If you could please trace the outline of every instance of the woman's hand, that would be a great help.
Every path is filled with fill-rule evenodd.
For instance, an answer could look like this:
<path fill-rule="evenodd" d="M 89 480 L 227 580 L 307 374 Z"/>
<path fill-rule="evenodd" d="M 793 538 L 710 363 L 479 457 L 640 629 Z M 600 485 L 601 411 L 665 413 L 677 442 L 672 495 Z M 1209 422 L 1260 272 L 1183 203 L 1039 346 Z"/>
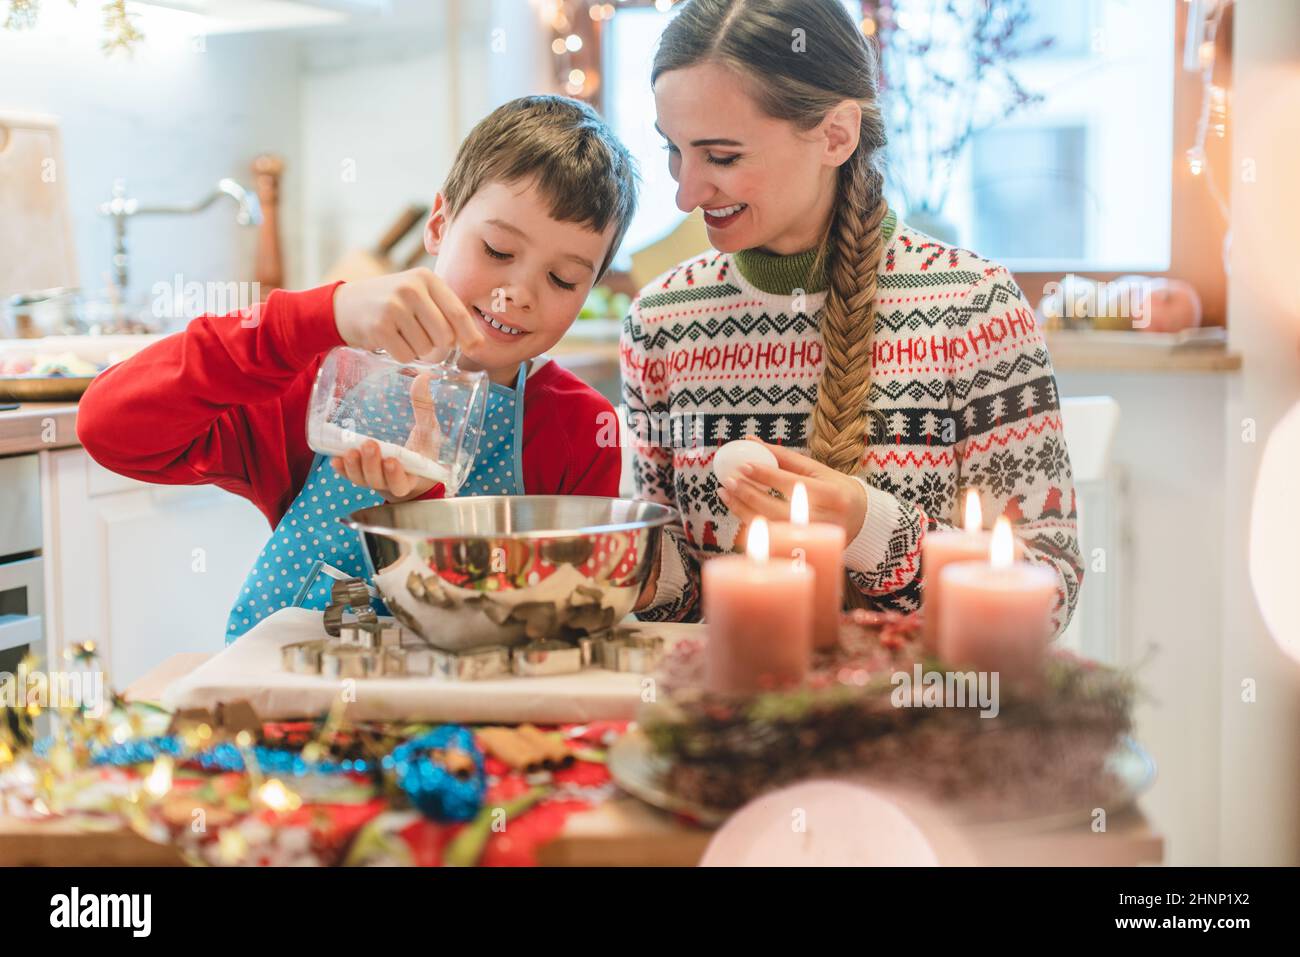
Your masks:
<path fill-rule="evenodd" d="M 471 313 L 444 281 L 427 268 L 420 267 L 401 272 L 339 285 L 334 294 L 334 318 L 340 337 L 349 345 L 374 351 L 383 350 L 400 362 L 432 357 L 437 351 L 445 351 L 458 344 L 468 355 L 486 340 Z"/>
<path fill-rule="evenodd" d="M 377 441 L 368 440 L 358 448 L 351 449 L 345 455 L 334 457 L 331 461 L 334 470 L 355 484 L 370 488 L 384 496 L 391 504 L 420 498 L 436 484 L 432 479 L 409 473 L 397 457 L 383 457 Z M 410 393 L 415 422 L 405 447 L 428 458 L 437 460 L 443 437 L 437 423 L 429 385 L 429 374 L 420 374 L 413 378 Z"/>
<path fill-rule="evenodd" d="M 782 447 L 759 442 L 776 456 L 778 468 L 748 462 L 718 491 L 722 501 L 746 525 L 759 515 L 770 521 L 788 521 L 790 516 L 789 500 L 797 481 L 805 485 L 809 501 L 810 521 L 837 524 L 844 528 L 847 541 L 852 541 L 861 530 L 867 514 L 867 497 L 865 488 L 857 479 L 832 469 L 806 456 Z M 785 499 L 773 498 L 768 489 L 779 491 Z"/>

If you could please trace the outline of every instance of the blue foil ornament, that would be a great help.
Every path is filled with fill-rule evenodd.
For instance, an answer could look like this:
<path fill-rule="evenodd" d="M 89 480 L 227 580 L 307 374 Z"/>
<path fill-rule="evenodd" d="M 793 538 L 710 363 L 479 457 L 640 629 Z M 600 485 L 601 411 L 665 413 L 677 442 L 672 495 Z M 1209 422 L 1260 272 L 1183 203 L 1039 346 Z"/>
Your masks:
<path fill-rule="evenodd" d="M 444 725 L 398 746 L 383 761 L 384 769 L 392 773 L 398 786 L 425 816 L 439 821 L 468 821 L 476 816 L 483 804 L 486 788 L 486 779 L 483 756 L 476 744 L 472 732 L 460 725 Z M 473 770 L 467 778 L 458 777 L 435 756 L 448 751 L 462 751 L 472 758 Z"/>
<path fill-rule="evenodd" d="M 92 746 L 90 756 L 91 764 L 127 767 L 152 762 L 163 754 L 180 761 L 192 761 L 209 772 L 244 772 L 245 766 L 244 755 L 234 743 L 222 742 L 187 756 L 180 738 L 173 735 L 134 739 L 121 743 Z M 371 771 L 371 762 L 361 758 L 353 758 L 340 761 L 329 759 L 314 762 L 306 761 L 299 752 L 259 745 L 253 748 L 255 762 L 264 775 L 300 777 L 309 774 L 365 774 Z M 39 757 L 47 756 L 54 739 L 46 738 L 36 744 L 35 751 Z"/>

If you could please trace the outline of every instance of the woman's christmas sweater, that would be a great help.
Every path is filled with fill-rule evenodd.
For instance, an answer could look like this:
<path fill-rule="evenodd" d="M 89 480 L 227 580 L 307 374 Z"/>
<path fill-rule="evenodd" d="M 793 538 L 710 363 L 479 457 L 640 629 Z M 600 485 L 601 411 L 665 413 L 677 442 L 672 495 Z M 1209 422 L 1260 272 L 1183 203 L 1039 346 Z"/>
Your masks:
<path fill-rule="evenodd" d="M 868 442 L 858 477 L 867 488 L 867 518 L 844 555 L 851 579 L 871 606 L 904 611 L 919 609 L 923 576 L 921 546 L 927 532 L 957 525 L 967 489 L 977 490 L 986 519 L 1005 513 L 1025 548 L 1027 559 L 1051 567 L 1060 582 L 1055 624 L 1058 635 L 1074 610 L 1083 573 L 1078 546 L 1076 502 L 1053 369 L 1035 314 L 1006 268 L 911 229 L 887 215 L 872 336 Z M 643 619 L 687 621 L 700 619 L 700 561 L 735 549 L 740 523 L 720 501 L 712 461 L 720 444 L 751 435 L 806 452 L 823 360 L 824 277 L 813 271 L 815 251 L 780 257 L 749 249 L 735 254 L 711 252 L 678 265 L 643 288 L 625 321 L 620 351 L 628 416 L 635 447 L 637 496 L 675 506 L 684 525 L 669 529 L 661 554 L 657 592 Z"/>

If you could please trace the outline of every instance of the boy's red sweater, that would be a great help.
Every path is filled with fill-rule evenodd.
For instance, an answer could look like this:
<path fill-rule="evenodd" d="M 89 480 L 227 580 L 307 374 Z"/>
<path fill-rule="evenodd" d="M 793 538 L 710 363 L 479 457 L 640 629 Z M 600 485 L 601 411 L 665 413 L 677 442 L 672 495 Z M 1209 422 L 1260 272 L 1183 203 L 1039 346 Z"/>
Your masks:
<path fill-rule="evenodd" d="M 315 454 L 306 443 L 306 411 L 316 372 L 326 352 L 343 343 L 334 324 L 334 284 L 302 292 L 276 291 L 250 315 L 202 316 L 191 321 L 184 332 L 167 337 L 98 375 L 78 404 L 77 435 L 92 458 L 113 472 L 157 484 L 214 484 L 251 500 L 274 527 L 304 486 Z M 529 377 L 525 394 L 522 447 L 524 489 L 530 494 L 578 494 L 617 496 L 622 458 L 617 444 L 598 445 L 597 435 L 612 407 L 600 394 L 551 361 Z M 437 485 L 425 497 L 442 495 Z"/>

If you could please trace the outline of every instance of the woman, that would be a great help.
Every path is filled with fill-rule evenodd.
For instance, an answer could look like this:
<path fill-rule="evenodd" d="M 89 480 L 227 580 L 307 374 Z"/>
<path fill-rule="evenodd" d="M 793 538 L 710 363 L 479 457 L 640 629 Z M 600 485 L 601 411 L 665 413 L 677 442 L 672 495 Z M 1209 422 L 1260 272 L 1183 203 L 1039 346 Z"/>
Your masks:
<path fill-rule="evenodd" d="M 697 620 L 700 613 L 700 560 L 743 544 L 743 526 L 755 517 L 783 518 L 796 480 L 806 484 L 814 520 L 843 525 L 851 604 L 911 611 L 921 603 L 920 546 L 928 531 L 953 525 L 967 488 L 978 491 L 985 515 L 1008 514 L 1028 559 L 1052 567 L 1060 581 L 1056 633 L 1069 622 L 1082 576 L 1071 471 L 1051 364 L 1032 310 L 1006 268 L 907 228 L 885 205 L 881 167 L 885 144 L 874 51 L 838 0 L 688 0 L 663 33 L 652 73 L 658 121 L 683 212 L 701 207 L 714 251 L 681 264 L 643 288 L 626 321 L 621 351 L 627 404 L 633 424 L 673 419 L 672 442 L 642 431 L 637 437 L 635 472 L 638 496 L 677 506 L 684 525 L 671 529 L 655 576 L 637 603 L 641 619 Z M 751 435 L 769 444 L 779 467 L 749 466 L 722 488 L 710 465 L 719 444 Z"/>

